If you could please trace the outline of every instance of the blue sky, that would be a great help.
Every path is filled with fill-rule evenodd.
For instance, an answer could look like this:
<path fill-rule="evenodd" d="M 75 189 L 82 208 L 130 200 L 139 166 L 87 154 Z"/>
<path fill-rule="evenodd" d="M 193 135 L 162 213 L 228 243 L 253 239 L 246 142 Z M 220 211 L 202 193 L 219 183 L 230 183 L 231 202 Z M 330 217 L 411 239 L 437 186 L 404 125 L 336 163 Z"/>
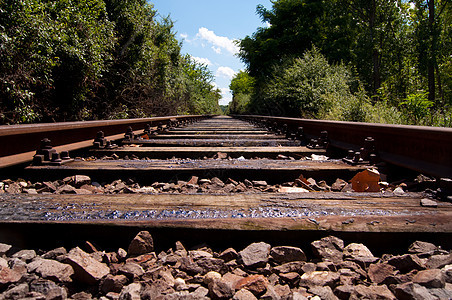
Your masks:
<path fill-rule="evenodd" d="M 260 4 L 267 8 L 271 8 L 271 0 L 150 0 L 161 17 L 169 16 L 175 23 L 174 29 L 177 37 L 183 44 L 182 53 L 188 53 L 196 60 L 207 65 L 215 77 L 214 83 L 221 90 L 223 98 L 220 100 L 220 104 L 225 105 L 231 100 L 232 96 L 228 88 L 231 79 L 237 71 L 245 69 L 244 65 L 236 55 L 238 48 L 234 45 L 233 41 L 254 33 L 258 27 L 264 27 L 265 25 L 256 14 L 256 7 Z"/>

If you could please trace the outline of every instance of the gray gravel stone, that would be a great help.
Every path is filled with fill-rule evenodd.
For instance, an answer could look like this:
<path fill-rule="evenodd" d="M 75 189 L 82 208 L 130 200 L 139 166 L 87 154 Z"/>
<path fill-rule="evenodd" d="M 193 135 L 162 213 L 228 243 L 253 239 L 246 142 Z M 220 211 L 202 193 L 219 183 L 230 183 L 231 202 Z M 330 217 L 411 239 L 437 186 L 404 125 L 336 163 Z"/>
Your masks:
<path fill-rule="evenodd" d="M 245 266 L 250 267 L 260 267 L 265 266 L 268 261 L 271 247 L 268 243 L 260 242 L 251 244 L 243 250 L 239 252 L 239 257 Z"/>

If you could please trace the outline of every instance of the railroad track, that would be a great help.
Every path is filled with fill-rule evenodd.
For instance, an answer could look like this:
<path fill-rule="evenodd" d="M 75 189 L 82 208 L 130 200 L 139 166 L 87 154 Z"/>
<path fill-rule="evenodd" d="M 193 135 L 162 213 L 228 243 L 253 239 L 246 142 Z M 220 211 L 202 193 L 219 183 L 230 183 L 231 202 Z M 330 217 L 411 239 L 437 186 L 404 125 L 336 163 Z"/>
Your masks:
<path fill-rule="evenodd" d="M 74 244 L 87 240 L 106 245 L 114 241 L 119 244 L 131 239 L 137 231 L 144 228 L 152 232 L 163 248 L 179 240 L 190 247 L 201 240 L 222 247 L 234 242 L 241 245 L 260 240 L 296 242 L 301 237 L 319 237 L 333 234 L 348 240 L 360 240 L 377 250 L 386 247 L 380 240 L 391 241 L 393 247 L 405 248 L 417 238 L 432 241 L 447 248 L 452 247 L 452 203 L 444 201 L 422 206 L 426 188 L 441 188 L 443 200 L 450 194 L 450 180 L 439 178 L 452 176 L 452 130 L 421 127 L 397 126 L 250 116 L 235 118 L 220 116 L 179 116 L 132 120 L 79 122 L 61 124 L 2 126 L 0 136 L 2 147 L 0 161 L 3 179 L 19 177 L 25 179 L 4 181 L 0 198 L 0 236 L 3 241 L 25 246 L 51 247 L 64 243 Z M 359 173 L 366 173 L 369 168 L 379 169 L 381 176 L 376 180 L 389 182 L 376 192 L 358 192 L 350 181 Z M 437 180 L 412 181 L 420 172 Z M 349 163 L 341 159 L 348 155 Z M 402 186 L 391 185 L 395 180 Z"/>

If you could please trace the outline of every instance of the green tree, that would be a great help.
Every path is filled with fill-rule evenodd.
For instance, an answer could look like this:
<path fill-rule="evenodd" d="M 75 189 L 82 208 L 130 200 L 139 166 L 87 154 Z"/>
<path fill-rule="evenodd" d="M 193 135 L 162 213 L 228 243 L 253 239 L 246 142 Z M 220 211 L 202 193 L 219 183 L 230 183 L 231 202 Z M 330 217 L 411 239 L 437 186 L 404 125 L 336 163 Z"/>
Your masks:
<path fill-rule="evenodd" d="M 218 102 L 221 97 L 219 89 L 214 87 L 213 82 L 213 75 L 206 65 L 198 63 L 192 59 L 190 55 L 186 55 L 184 58 L 184 70 L 187 77 L 186 89 L 187 97 L 186 104 L 189 112 L 200 114 L 213 114 L 220 113 L 220 110 Z"/>
<path fill-rule="evenodd" d="M 321 22 L 324 11 L 323 1 L 313 0 L 281 0 L 274 1 L 271 10 L 266 9 L 262 6 L 257 6 L 257 14 L 270 26 L 260 28 L 251 36 L 246 37 L 239 42 L 240 48 L 239 56 L 246 65 L 251 76 L 258 78 L 268 78 L 271 74 L 273 65 L 280 63 L 287 56 L 298 56 L 311 47 L 313 43 L 316 44 L 322 39 L 321 27 L 322 28 Z"/>
<path fill-rule="evenodd" d="M 246 71 L 240 70 L 234 77 L 231 81 L 229 87 L 233 94 L 232 100 L 229 104 L 228 109 L 228 114 L 243 114 L 248 111 L 248 107 L 254 88 L 255 82 L 254 78 L 250 76 Z"/>
<path fill-rule="evenodd" d="M 25 1 L 0 1 L 0 34 L 1 38 L 0 57 L 1 110 L 3 123 L 30 122 L 39 119 L 46 121 L 54 119 L 58 115 L 58 119 L 81 119 L 80 113 L 97 85 L 110 60 L 110 51 L 114 42 L 112 26 L 106 15 L 104 2 L 100 0 L 88 0 L 83 2 L 23 0 Z"/>
<path fill-rule="evenodd" d="M 60 0 L 25 0 L 21 1 L 0 1 L 0 122 L 13 123 L 41 121 L 57 121 L 105 118 L 123 118 L 184 113 L 211 113 L 219 111 L 218 102 L 221 93 L 212 86 L 212 75 L 205 66 L 198 65 L 181 54 L 181 43 L 176 39 L 172 20 L 168 17 L 157 20 L 153 6 L 144 0 L 121 1 L 117 0 L 88 0 L 82 1 Z"/>

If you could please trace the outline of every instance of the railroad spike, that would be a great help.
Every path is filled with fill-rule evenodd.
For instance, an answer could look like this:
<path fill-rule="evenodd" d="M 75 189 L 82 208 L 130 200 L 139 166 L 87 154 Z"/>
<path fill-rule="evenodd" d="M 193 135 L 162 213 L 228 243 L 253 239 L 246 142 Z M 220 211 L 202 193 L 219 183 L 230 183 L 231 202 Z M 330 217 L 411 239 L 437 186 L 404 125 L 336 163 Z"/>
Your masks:
<path fill-rule="evenodd" d="M 132 140 L 136 137 L 135 136 L 133 132 L 133 130 L 131 126 L 129 126 L 126 131 L 125 135 L 125 139 L 128 140 Z"/>
<path fill-rule="evenodd" d="M 41 140 L 40 146 L 36 152 L 36 155 L 41 155 L 42 157 L 42 161 L 39 157 L 36 162 L 41 161 L 41 163 L 49 162 L 51 159 L 53 153 L 57 153 L 56 152 L 55 148 L 54 150 L 51 144 L 51 140 L 47 138 L 45 138 Z"/>
<path fill-rule="evenodd" d="M 107 141 L 104 135 L 104 132 L 102 131 L 98 131 L 96 135 L 96 137 L 93 142 L 93 144 L 94 148 L 98 149 L 102 149 L 105 148 Z"/>
<path fill-rule="evenodd" d="M 343 158 L 342 160 L 347 163 L 353 165 L 363 164 L 364 165 L 374 165 L 378 163 L 379 159 L 378 153 L 375 146 L 375 141 L 373 137 L 366 137 L 364 141 L 364 146 L 360 148 L 358 152 L 354 152 L 352 149 L 348 151 L 347 157 Z M 359 160 L 357 157 L 357 153 L 359 153 Z"/>
<path fill-rule="evenodd" d="M 312 139 L 306 147 L 310 149 L 327 149 L 329 145 L 328 131 L 321 131 L 321 135 L 319 139 Z"/>

